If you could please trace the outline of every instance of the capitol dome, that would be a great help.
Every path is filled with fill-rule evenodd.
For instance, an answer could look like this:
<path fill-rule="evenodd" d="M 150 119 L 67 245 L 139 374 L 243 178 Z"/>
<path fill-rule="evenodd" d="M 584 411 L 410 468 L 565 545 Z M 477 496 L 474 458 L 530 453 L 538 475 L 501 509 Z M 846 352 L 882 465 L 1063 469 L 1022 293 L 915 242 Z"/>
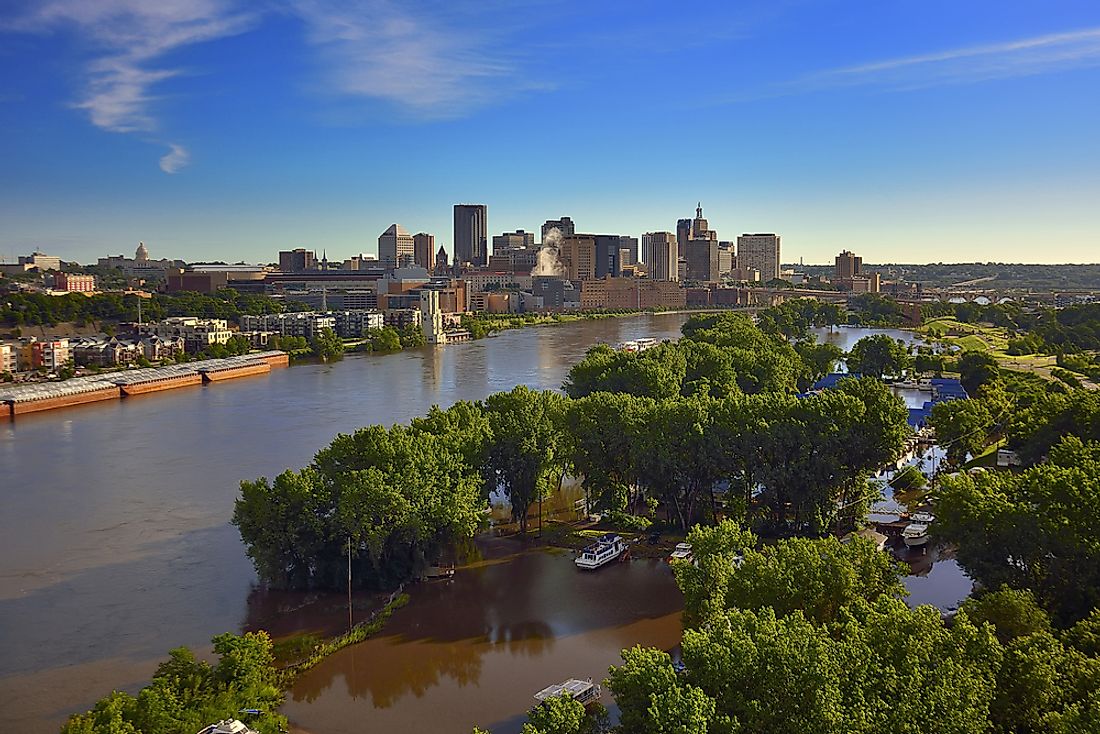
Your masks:
<path fill-rule="evenodd" d="M 149 253 L 146 247 L 143 242 L 139 242 L 136 252 L 135 256 L 135 260 L 140 261 L 147 261 L 149 258 Z"/>

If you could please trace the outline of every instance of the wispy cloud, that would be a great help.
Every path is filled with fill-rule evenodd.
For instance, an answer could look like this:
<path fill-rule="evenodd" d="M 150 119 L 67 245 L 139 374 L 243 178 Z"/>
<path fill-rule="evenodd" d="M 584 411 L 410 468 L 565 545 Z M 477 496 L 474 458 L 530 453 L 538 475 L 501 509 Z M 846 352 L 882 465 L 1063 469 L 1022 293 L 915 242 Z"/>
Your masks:
<path fill-rule="evenodd" d="M 153 108 L 159 98 L 152 92 L 156 84 L 181 73 L 180 69 L 160 68 L 157 64 L 165 55 L 184 47 L 240 33 L 252 26 L 255 14 L 237 11 L 227 0 L 48 0 L 32 4 L 27 12 L 5 24 L 13 30 L 35 33 L 46 33 L 60 30 L 73 31 L 91 51 L 84 72 L 84 88 L 73 106 L 86 112 L 94 125 L 108 131 L 123 133 L 155 133 L 158 127 Z M 187 155 L 182 147 L 169 143 L 172 152 L 161 159 L 161 168 L 170 174 L 186 164 Z"/>
<path fill-rule="evenodd" d="M 1100 64 L 1100 28 L 1089 28 L 1069 32 L 1045 35 L 999 43 L 969 46 L 930 53 L 883 60 L 824 71 L 807 76 L 788 85 L 788 91 L 863 85 L 874 85 L 902 89 L 913 89 L 948 84 L 958 84 L 1033 75 Z"/>
<path fill-rule="evenodd" d="M 190 154 L 183 146 L 176 144 L 170 144 L 170 148 L 169 152 L 160 158 L 159 163 L 161 170 L 168 174 L 173 174 L 177 172 L 188 164 L 190 159 Z"/>
<path fill-rule="evenodd" d="M 514 58 L 504 52 L 508 40 L 493 37 L 486 25 L 477 23 L 479 15 L 460 3 L 431 5 L 373 0 L 352 4 L 334 0 L 289 0 L 289 7 L 305 24 L 307 41 L 317 49 L 322 66 L 322 91 L 337 95 L 385 100 L 418 117 L 451 118 L 465 115 L 473 109 L 536 86 L 521 79 Z"/>

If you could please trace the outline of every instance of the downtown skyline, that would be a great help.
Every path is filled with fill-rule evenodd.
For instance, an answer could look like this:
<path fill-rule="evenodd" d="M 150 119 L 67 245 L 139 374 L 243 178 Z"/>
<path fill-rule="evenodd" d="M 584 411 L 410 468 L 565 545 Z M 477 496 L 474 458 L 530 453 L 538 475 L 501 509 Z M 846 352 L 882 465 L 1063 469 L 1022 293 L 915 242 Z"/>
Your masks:
<path fill-rule="evenodd" d="M 547 1 L 520 4 L 329 3 L 300 0 L 248 5 L 217 0 L 174 0 L 150 10 L 135 0 L 9 2 L 0 13 L 0 256 L 7 258 L 38 248 L 80 262 L 132 249 L 142 239 L 158 257 L 269 262 L 277 251 L 301 246 L 337 258 L 376 252 L 378 236 L 393 223 L 432 234 L 452 254 L 452 206 L 466 201 L 488 205 L 488 235 L 538 227 L 547 219 L 570 215 L 580 231 L 630 234 L 671 230 L 701 199 L 712 225 L 726 241 L 746 232 L 779 232 L 787 262 L 827 263 L 841 249 L 857 250 L 877 262 L 1097 262 L 1100 249 L 1100 98 L 1100 8 L 1086 2 L 1055 2 L 1032 8 L 934 2 L 907 8 L 833 2 L 670 7 L 654 2 L 601 8 Z"/>

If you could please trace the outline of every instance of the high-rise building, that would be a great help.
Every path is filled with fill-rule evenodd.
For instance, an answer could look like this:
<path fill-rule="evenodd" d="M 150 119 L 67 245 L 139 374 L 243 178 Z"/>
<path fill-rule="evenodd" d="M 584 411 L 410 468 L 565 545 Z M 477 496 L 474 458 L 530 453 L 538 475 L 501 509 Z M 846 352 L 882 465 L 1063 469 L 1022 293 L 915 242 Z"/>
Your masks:
<path fill-rule="evenodd" d="M 542 226 L 541 231 L 541 242 L 545 242 L 547 234 L 553 229 L 558 229 L 562 236 L 567 236 L 575 234 L 575 226 L 573 220 L 569 217 L 562 217 L 558 219 L 547 220 Z"/>
<path fill-rule="evenodd" d="M 516 250 L 529 249 L 534 247 L 534 233 L 519 229 L 514 232 L 506 232 L 500 235 L 493 236 L 492 241 L 492 251 L 494 254 Z"/>
<path fill-rule="evenodd" d="M 413 236 L 414 252 L 414 263 L 418 266 L 425 268 L 430 272 L 434 269 L 435 259 L 435 236 L 427 233 L 418 233 Z"/>
<path fill-rule="evenodd" d="M 704 218 L 700 201 L 697 205 L 696 216 L 692 223 L 692 234 L 693 238 L 703 238 L 710 230 L 708 220 Z"/>
<path fill-rule="evenodd" d="M 649 277 L 654 280 L 669 281 L 675 281 L 679 280 L 677 269 L 679 254 L 676 236 L 670 232 L 650 232 L 644 234 L 641 239 L 644 261 L 648 267 Z"/>
<path fill-rule="evenodd" d="M 619 247 L 621 252 L 625 250 L 629 251 L 626 257 L 621 257 L 621 266 L 636 264 L 639 260 L 639 237 L 624 236 L 620 236 L 620 243 Z"/>
<path fill-rule="evenodd" d="M 454 209 L 454 258 L 456 266 L 467 262 L 477 266 L 486 266 L 488 255 L 487 205 L 477 204 L 455 204 Z"/>
<path fill-rule="evenodd" d="M 435 266 L 434 273 L 439 274 L 445 273 L 450 269 L 448 255 L 444 247 L 441 245 L 435 255 Z"/>
<path fill-rule="evenodd" d="M 679 219 L 677 223 L 676 232 L 676 238 L 680 253 L 686 252 L 687 242 L 693 237 L 692 228 L 692 219 Z"/>
<path fill-rule="evenodd" d="M 760 272 L 760 281 L 765 282 L 780 278 L 781 237 L 773 233 L 760 233 L 756 234 L 743 234 L 737 238 L 737 260 L 739 269 L 754 269 Z"/>
<path fill-rule="evenodd" d="M 411 263 L 415 254 L 415 248 L 413 236 L 408 233 L 401 225 L 394 223 L 378 238 L 378 247 L 379 259 L 383 266 L 387 268 L 403 267 Z"/>
<path fill-rule="evenodd" d="M 562 237 L 558 258 L 565 269 L 565 277 L 571 280 L 585 280 L 595 278 L 597 256 L 595 236 L 590 235 L 573 235 Z"/>
<path fill-rule="evenodd" d="M 717 239 L 697 236 L 688 241 L 685 256 L 687 263 L 687 279 L 706 282 L 715 282 L 719 280 L 720 263 L 719 246 Z"/>
<path fill-rule="evenodd" d="M 862 262 L 862 258 L 849 251 L 845 250 L 835 257 L 835 278 L 840 279 L 850 279 L 861 274 Z"/>
<path fill-rule="evenodd" d="M 601 278 L 607 276 L 618 277 L 621 271 L 620 250 L 620 235 L 600 235 L 585 235 L 594 239 L 596 251 L 595 270 L 595 278 Z"/>
<path fill-rule="evenodd" d="M 315 252 L 307 250 L 303 248 L 297 248 L 290 251 L 279 251 L 279 270 L 285 273 L 296 273 L 308 271 L 316 269 L 316 257 Z"/>

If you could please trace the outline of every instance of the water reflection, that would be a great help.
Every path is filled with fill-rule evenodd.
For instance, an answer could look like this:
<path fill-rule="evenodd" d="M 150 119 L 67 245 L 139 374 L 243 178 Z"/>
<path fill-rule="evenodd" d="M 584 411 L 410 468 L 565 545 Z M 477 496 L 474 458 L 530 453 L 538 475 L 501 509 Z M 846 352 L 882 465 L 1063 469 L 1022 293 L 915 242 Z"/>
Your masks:
<path fill-rule="evenodd" d="M 572 676 L 603 677 L 623 647 L 641 643 L 668 648 L 678 640 L 681 599 L 668 567 L 654 560 L 612 565 L 592 574 L 576 570 L 570 554 L 531 549 L 511 556 L 516 540 L 486 539 L 482 549 L 488 561 L 459 569 L 454 581 L 417 585 L 410 605 L 394 616 L 383 636 L 340 652 L 300 678 L 285 709 L 294 723 L 311 731 L 382 731 L 391 726 L 403 731 L 469 731 L 474 724 L 512 721 L 529 706 L 532 693 L 550 682 Z M 430 702 L 447 705 L 456 718 L 440 725 Z"/>

